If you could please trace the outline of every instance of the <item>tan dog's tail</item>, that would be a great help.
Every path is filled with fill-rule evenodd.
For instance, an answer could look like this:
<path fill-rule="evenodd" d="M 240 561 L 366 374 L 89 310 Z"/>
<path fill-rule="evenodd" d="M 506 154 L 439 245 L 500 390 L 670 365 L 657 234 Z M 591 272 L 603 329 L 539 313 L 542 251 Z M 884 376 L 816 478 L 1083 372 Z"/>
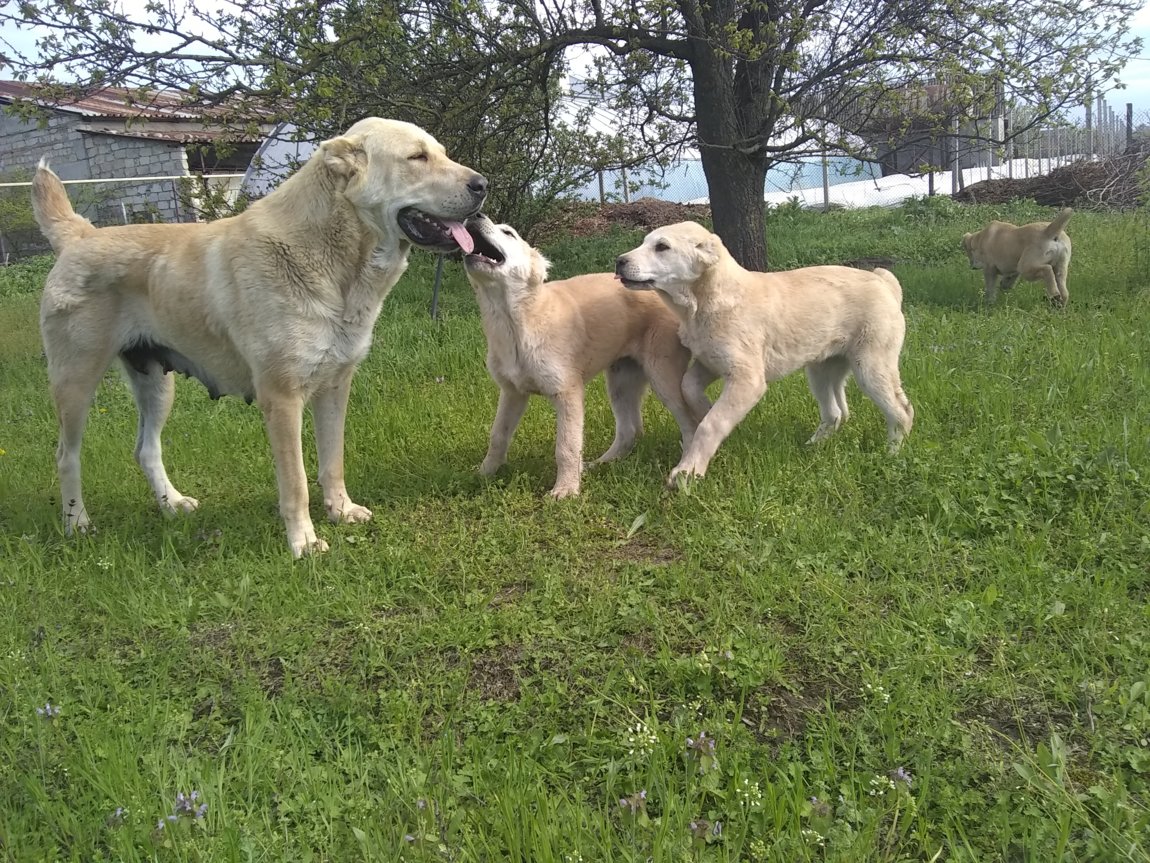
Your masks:
<path fill-rule="evenodd" d="M 901 286 L 894 274 L 883 268 L 877 267 L 872 271 L 883 280 L 890 289 L 896 299 L 901 307 L 902 299 L 902 291 Z"/>
<path fill-rule="evenodd" d="M 1064 208 L 1047 227 L 1044 234 L 1050 239 L 1056 239 L 1066 225 L 1072 213 L 1072 208 Z"/>
<path fill-rule="evenodd" d="M 41 159 L 32 181 L 32 207 L 35 220 L 54 251 L 58 253 L 75 240 L 93 233 L 96 229 L 89 221 L 75 213 L 62 182 L 49 167 L 46 159 Z"/>

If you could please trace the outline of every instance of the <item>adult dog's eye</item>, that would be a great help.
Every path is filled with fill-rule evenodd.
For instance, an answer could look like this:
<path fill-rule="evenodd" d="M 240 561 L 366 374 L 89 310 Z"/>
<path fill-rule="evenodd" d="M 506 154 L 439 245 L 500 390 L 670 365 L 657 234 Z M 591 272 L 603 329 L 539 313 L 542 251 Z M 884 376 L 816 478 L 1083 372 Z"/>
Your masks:
<path fill-rule="evenodd" d="M 670 246 L 666 242 L 660 241 L 654 247 L 656 252 L 663 252 L 669 250 Z"/>
<path fill-rule="evenodd" d="M 424 162 L 428 161 L 428 155 L 426 152 L 422 152 L 413 155 L 409 157 L 409 160 L 416 161 L 420 161 Z"/>
<path fill-rule="evenodd" d="M 516 235 L 513 230 L 508 228 L 502 229 L 502 233 L 510 237 L 515 237 Z"/>

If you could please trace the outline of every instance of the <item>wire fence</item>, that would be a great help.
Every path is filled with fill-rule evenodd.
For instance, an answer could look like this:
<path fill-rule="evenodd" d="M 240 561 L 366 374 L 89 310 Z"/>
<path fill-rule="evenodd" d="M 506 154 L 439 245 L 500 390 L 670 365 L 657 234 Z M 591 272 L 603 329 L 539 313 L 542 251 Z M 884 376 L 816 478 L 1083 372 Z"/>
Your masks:
<path fill-rule="evenodd" d="M 893 206 L 913 196 L 955 195 L 977 182 L 1000 179 L 1027 179 L 1049 175 L 1053 170 L 1083 160 L 1096 160 L 1128 152 L 1138 139 L 1150 139 L 1150 111 L 1136 116 L 1129 102 L 1121 115 L 1100 98 L 1082 123 L 1035 128 L 1012 136 L 1009 131 L 1023 126 L 1023 118 L 1008 114 L 1000 119 L 997 131 L 992 119 L 973 126 L 951 141 L 946 136 L 922 137 L 874 153 L 873 159 L 860 159 L 833 152 L 812 154 L 772 166 L 767 175 L 763 197 L 769 205 L 795 202 L 807 208 Z M 664 171 L 604 171 L 576 193 L 583 200 L 624 203 L 646 197 L 679 203 L 708 204 L 708 188 L 700 160 L 682 160 Z"/>
<path fill-rule="evenodd" d="M 1132 150 L 1137 141 L 1150 141 L 1150 111 L 1136 116 L 1128 103 L 1121 116 L 1099 99 L 1085 123 L 1033 129 L 1012 138 L 965 136 L 960 139 L 919 141 L 864 160 L 837 153 L 815 154 L 772 166 L 767 176 L 763 199 L 768 205 L 793 204 L 810 208 L 893 206 L 913 197 L 956 194 L 984 180 L 1039 178 L 1073 162 L 1098 160 Z M 137 177 L 64 181 L 77 210 L 98 225 L 201 220 L 229 212 L 241 194 L 242 173 L 208 175 Z M 703 205 L 709 202 L 706 179 L 699 160 L 684 160 L 663 171 L 602 171 L 598 178 L 575 192 L 575 197 L 590 201 L 625 202 L 646 198 Z M 0 182 L 0 263 L 49 250 L 32 217 L 28 199 L 28 180 Z M 1018 127 L 1017 117 L 1005 116 L 999 132 Z M 916 165 L 918 170 L 898 171 L 899 165 Z"/>

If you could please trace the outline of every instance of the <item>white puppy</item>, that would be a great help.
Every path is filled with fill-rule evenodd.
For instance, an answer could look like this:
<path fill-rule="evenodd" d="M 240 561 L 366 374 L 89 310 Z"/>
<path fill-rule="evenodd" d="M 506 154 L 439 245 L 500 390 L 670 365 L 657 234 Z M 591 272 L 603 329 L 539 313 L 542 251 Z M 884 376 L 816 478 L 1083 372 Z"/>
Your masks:
<path fill-rule="evenodd" d="M 689 408 L 680 385 L 691 358 L 677 335 L 678 321 L 655 296 L 632 293 L 622 288 L 612 274 L 592 274 L 546 283 L 547 260 L 511 228 L 478 216 L 467 221 L 475 250 L 464 258 L 467 275 L 476 293 L 488 346 L 487 368 L 501 388 L 497 413 L 491 432 L 489 449 L 479 471 L 489 476 L 505 463 L 510 441 L 532 394 L 542 394 L 554 404 L 557 416 L 557 480 L 550 494 L 558 498 L 579 494 L 582 464 L 585 383 L 604 370 L 617 428 L 612 446 L 594 463 L 601 463 L 627 455 L 642 430 L 641 405 L 648 382 L 680 426 L 684 449 L 689 446 L 699 418 L 711 407 L 704 393 Z"/>
<path fill-rule="evenodd" d="M 132 225 L 97 228 L 74 212 L 61 181 L 42 163 L 33 180 L 32 202 L 36 220 L 58 255 L 41 298 L 41 328 L 60 431 L 57 457 L 65 530 L 87 530 L 90 519 L 80 490 L 80 442 L 93 393 L 108 367 L 119 358 L 140 412 L 135 454 L 161 507 L 169 512 L 192 512 L 199 504 L 172 486 L 161 458 L 161 433 L 174 398 L 173 370 L 199 378 L 214 397 L 229 394 L 256 401 L 263 413 L 276 468 L 280 506 L 293 556 L 327 549 L 310 519 L 301 437 L 304 405 L 312 404 L 325 510 L 332 521 L 359 522 L 369 519 L 372 511 L 350 500 L 344 480 L 344 424 L 353 372 L 367 353 L 382 302 L 405 269 L 412 244 L 442 252 L 471 245 L 461 221 L 478 211 L 485 197 L 488 181 L 472 170 L 449 159 L 443 147 L 422 128 L 403 122 L 368 117 L 322 145 L 294 176 L 239 215 L 208 223 Z"/>
<path fill-rule="evenodd" d="M 681 320 L 680 335 L 697 360 L 683 381 L 684 395 L 694 403 L 715 376 L 723 379 L 723 393 L 700 424 L 692 442 L 668 478 L 671 485 L 677 476 L 703 475 L 720 444 L 764 395 L 767 385 L 805 366 L 810 388 L 819 404 L 821 421 L 809 443 L 832 435 L 848 416 L 844 384 L 852 371 L 859 385 L 886 415 L 890 448 L 895 449 L 912 427 L 913 409 L 901 386 L 898 363 L 905 332 L 900 285 L 894 276 L 883 268 L 871 272 L 840 266 L 823 266 L 776 273 L 749 272 L 737 264 L 718 237 L 694 221 L 651 230 L 638 248 L 617 258 L 616 272 L 628 289 L 656 291 Z"/>

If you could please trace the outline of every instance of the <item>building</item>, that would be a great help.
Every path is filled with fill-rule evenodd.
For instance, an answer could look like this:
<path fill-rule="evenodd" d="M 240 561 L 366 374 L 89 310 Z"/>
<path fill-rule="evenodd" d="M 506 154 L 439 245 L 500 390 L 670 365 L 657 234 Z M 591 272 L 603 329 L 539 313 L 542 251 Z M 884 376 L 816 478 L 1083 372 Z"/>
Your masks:
<path fill-rule="evenodd" d="M 226 129 L 227 108 L 184 105 L 183 94 L 166 91 L 154 92 L 109 88 L 70 102 L 44 102 L 31 83 L 0 81 L 0 179 L 13 179 L 30 174 L 42 157 L 47 157 L 54 171 L 64 180 L 130 180 L 137 177 L 164 178 L 140 182 L 93 183 L 69 185 L 70 194 L 78 209 L 99 225 L 138 221 L 192 222 L 198 218 L 195 197 L 178 178 L 244 174 L 265 135 L 274 127 L 270 124 L 259 127 L 252 138 Z M 239 190 L 242 177 L 226 177 L 225 193 L 233 196 Z M 19 107 L 38 106 L 38 117 L 26 119 Z"/>

